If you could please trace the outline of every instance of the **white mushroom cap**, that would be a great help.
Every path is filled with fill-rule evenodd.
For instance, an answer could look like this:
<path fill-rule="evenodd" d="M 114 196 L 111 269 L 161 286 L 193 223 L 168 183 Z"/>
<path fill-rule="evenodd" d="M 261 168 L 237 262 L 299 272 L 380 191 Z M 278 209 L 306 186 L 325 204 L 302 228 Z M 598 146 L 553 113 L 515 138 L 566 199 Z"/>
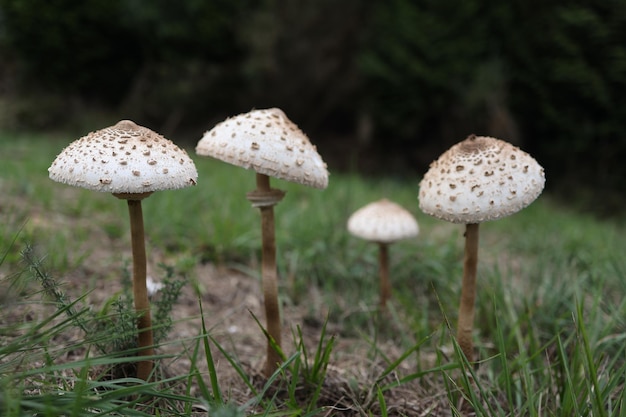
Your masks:
<path fill-rule="evenodd" d="M 425 213 L 450 222 L 468 224 L 498 219 L 517 212 L 532 203 L 542 192 L 545 182 L 544 169 L 529 154 L 506 142 L 498 139 L 472 135 L 463 141 L 453 146 L 434 161 L 420 183 L 419 207 Z"/>
<path fill-rule="evenodd" d="M 366 240 L 382 243 L 392 243 L 396 241 L 413 237 L 418 235 L 419 231 L 418 223 L 412 214 L 401 206 L 387 199 L 383 199 L 370 203 L 354 212 L 348 220 L 347 226 L 349 233 Z"/>
<path fill-rule="evenodd" d="M 328 173 L 326 165 L 308 138 L 294 123 L 289 120 L 283 111 L 277 108 L 255 110 L 229 118 L 218 124 L 203 135 L 196 148 L 196 154 L 203 156 L 209 156 L 246 169 L 252 169 L 261 174 L 322 189 L 328 186 Z"/>
<path fill-rule="evenodd" d="M 129 120 L 122 120 L 115 125 L 93 132 L 73 142 L 60 153 L 49 168 L 49 177 L 55 181 L 96 191 L 115 193 L 144 193 L 168 189 L 177 189 L 196 184 L 198 175 L 194 164 L 186 152 L 169 140 L 147 128 L 140 126 Z"/>

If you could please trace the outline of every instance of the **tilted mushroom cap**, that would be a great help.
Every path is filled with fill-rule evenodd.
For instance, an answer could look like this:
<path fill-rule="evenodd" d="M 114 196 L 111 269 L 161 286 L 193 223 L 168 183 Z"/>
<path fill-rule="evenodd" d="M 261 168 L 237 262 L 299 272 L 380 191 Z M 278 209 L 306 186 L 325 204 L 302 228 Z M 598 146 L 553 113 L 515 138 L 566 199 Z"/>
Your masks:
<path fill-rule="evenodd" d="M 529 154 L 506 142 L 495 138 L 472 135 L 463 141 L 453 146 L 434 161 L 420 183 L 419 207 L 425 213 L 450 222 L 468 224 L 498 219 L 517 212 L 532 203 L 542 192 L 545 182 L 544 170 Z"/>
<path fill-rule="evenodd" d="M 358 237 L 371 241 L 382 243 L 392 243 L 396 241 L 413 237 L 417 235 L 419 231 L 418 223 L 411 213 L 399 205 L 387 199 L 383 199 L 370 203 L 354 212 L 348 220 L 347 227 L 349 232 Z"/>
<path fill-rule="evenodd" d="M 143 193 L 169 189 L 177 189 L 196 184 L 198 174 L 195 165 L 186 152 L 169 140 L 147 128 L 140 126 L 129 120 L 122 120 L 115 125 L 93 132 L 71 143 L 56 158 L 48 170 L 50 178 L 55 181 L 96 191 L 115 193 Z"/>
<path fill-rule="evenodd" d="M 328 172 L 325 164 L 314 146 L 296 124 L 290 121 L 282 110 L 275 108 L 256 110 L 229 118 L 218 124 L 203 135 L 196 148 L 196 154 L 204 156 L 209 156 L 246 169 L 252 169 L 261 174 L 322 189 L 328 186 Z"/>

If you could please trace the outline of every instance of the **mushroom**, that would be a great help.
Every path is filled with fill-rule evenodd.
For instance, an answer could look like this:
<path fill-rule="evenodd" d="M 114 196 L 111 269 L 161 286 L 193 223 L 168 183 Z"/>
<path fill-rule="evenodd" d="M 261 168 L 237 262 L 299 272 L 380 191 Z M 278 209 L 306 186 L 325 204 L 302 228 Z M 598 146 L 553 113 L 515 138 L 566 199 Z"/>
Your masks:
<path fill-rule="evenodd" d="M 267 333 L 280 348 L 281 344 L 281 331 L 276 264 L 275 231 L 273 206 L 284 197 L 285 192 L 270 187 L 270 176 L 320 189 L 326 188 L 328 184 L 328 171 L 321 157 L 306 135 L 278 108 L 255 110 L 226 119 L 205 133 L 197 145 L 196 154 L 203 156 L 209 156 L 246 169 L 253 169 L 256 173 L 256 189 L 246 195 L 252 206 L 260 209 L 262 228 L 262 282 L 266 319 Z M 268 337 L 267 354 L 264 372 L 268 377 L 276 370 L 281 360 Z"/>
<path fill-rule="evenodd" d="M 115 125 L 93 132 L 73 142 L 58 155 L 48 170 L 50 178 L 55 181 L 96 191 L 112 193 L 116 197 L 127 201 L 129 211 L 133 262 L 133 292 L 135 309 L 139 315 L 138 324 L 138 347 L 140 356 L 150 356 L 154 354 L 151 318 L 146 279 L 147 263 L 144 236 L 144 227 L 141 201 L 155 191 L 181 188 L 196 184 L 197 178 L 196 167 L 186 152 L 169 140 L 147 128 L 140 126 L 129 120 L 122 120 Z M 153 365 L 151 360 L 143 360 L 138 362 L 137 377 L 145 380 L 149 378 Z"/>
<path fill-rule="evenodd" d="M 387 301 L 391 295 L 391 284 L 389 278 L 389 245 L 397 241 L 417 236 L 419 232 L 418 223 L 412 214 L 401 206 L 383 197 L 383 199 L 368 204 L 354 212 L 348 219 L 347 228 L 350 233 L 363 239 L 377 243 L 379 247 L 380 302 L 381 311 L 385 309 Z"/>
<path fill-rule="evenodd" d="M 478 254 L 479 224 L 486 221 L 498 219 L 512 214 L 531 204 L 542 192 L 545 182 L 544 169 L 530 155 L 507 142 L 490 137 L 470 135 L 467 139 L 453 146 L 432 163 L 419 185 L 419 207 L 426 214 L 454 223 L 466 225 L 465 235 L 464 266 L 457 332 L 457 341 L 468 361 L 473 361 L 473 348 L 472 335 Z"/>

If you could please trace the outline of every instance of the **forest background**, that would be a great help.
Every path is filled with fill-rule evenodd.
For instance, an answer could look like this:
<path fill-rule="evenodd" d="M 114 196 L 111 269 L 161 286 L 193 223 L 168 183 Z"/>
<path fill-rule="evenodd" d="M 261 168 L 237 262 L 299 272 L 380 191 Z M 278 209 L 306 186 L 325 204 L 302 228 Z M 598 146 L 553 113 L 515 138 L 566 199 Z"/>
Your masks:
<path fill-rule="evenodd" d="M 351 170 L 367 175 L 421 175 L 438 155 L 470 134 L 490 135 L 512 142 L 532 154 L 547 169 L 547 189 L 568 203 L 603 216 L 620 215 L 626 192 L 626 2 L 618 0 L 573 1 L 569 0 L 386 0 L 183 0 L 0 0 L 0 130 L 22 132 L 54 132 L 68 135 L 68 143 L 83 135 L 127 118 L 165 135 L 179 144 L 193 146 L 206 130 L 226 117 L 258 108 L 281 107 L 310 137 L 332 170 Z"/>

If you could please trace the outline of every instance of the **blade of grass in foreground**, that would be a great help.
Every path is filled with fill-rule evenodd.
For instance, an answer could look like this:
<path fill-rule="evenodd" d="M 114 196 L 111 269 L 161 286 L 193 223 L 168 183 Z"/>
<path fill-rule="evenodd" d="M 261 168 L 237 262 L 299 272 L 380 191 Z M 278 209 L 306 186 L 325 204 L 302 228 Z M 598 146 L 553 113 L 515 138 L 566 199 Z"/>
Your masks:
<path fill-rule="evenodd" d="M 412 373 L 401 378 L 397 379 L 390 383 L 380 386 L 383 380 L 396 369 L 402 362 L 416 351 L 418 351 L 421 347 L 424 344 L 432 338 L 432 335 L 429 335 L 404 352 L 395 360 L 390 363 L 377 378 L 376 383 L 379 388 L 384 392 L 429 374 L 441 372 L 459 368 L 459 365 L 454 363 L 442 365 Z"/>
<path fill-rule="evenodd" d="M 581 340 L 584 353 L 585 365 L 592 388 L 593 401 L 597 414 L 602 417 L 607 417 L 606 405 L 602 396 L 603 391 L 598 380 L 598 373 L 591 349 L 585 325 L 583 319 L 583 310 L 582 303 L 577 302 L 576 310 L 577 328 L 578 335 Z"/>
<path fill-rule="evenodd" d="M 293 412 L 281 413 L 277 414 L 271 411 L 275 409 L 275 400 L 279 391 L 278 389 L 272 398 L 265 398 L 265 394 L 269 391 L 269 389 L 281 376 L 286 374 L 286 372 L 301 355 L 301 352 L 297 351 L 290 357 L 285 357 L 283 353 L 284 361 L 274 373 L 268 378 L 260 391 L 257 389 L 249 376 L 236 359 L 231 352 L 226 351 L 222 345 L 209 334 L 205 333 L 207 338 L 213 343 L 233 368 L 242 381 L 251 391 L 252 398 L 244 404 L 237 408 L 244 410 L 262 403 L 266 413 L 262 415 L 293 415 Z"/>
<path fill-rule="evenodd" d="M 316 409 L 324 383 L 335 339 L 334 335 L 327 339 L 326 335 L 328 319 L 326 319 L 322 327 L 315 353 L 311 360 L 300 325 L 296 326 L 296 333 L 294 337 L 295 344 L 300 356 L 294 363 L 290 369 L 291 371 L 290 382 L 288 386 L 288 393 L 293 404 L 299 407 L 296 397 L 298 389 L 298 384 L 304 383 L 304 389 L 307 390 L 307 402 L 306 411 L 310 413 Z"/>
<path fill-rule="evenodd" d="M 379 386 L 377 384 L 377 396 L 379 404 L 381 415 L 381 417 L 387 417 L 388 413 L 385 399 L 383 393 L 383 392 Z"/>
<path fill-rule="evenodd" d="M 86 359 L 72 363 L 39 369 L 40 374 L 54 376 L 56 380 L 46 382 L 45 386 L 39 384 L 39 393 L 24 395 L 19 392 L 14 392 L 18 398 L 13 398 L 8 401 L 0 401 L 0 410 L 4 417 L 30 415 L 55 416 L 99 416 L 116 415 L 133 416 L 147 416 L 155 414 L 140 411 L 146 407 L 141 403 L 155 403 L 159 400 L 165 400 L 171 403 L 195 403 L 197 399 L 190 397 L 173 393 L 163 387 L 180 381 L 180 376 L 149 383 L 135 378 L 125 378 L 101 381 L 94 381 L 88 378 L 88 370 L 93 365 L 91 360 Z M 72 373 L 70 367 L 78 367 L 82 369 L 77 377 L 66 376 L 62 374 Z M 112 364 L 111 359 L 105 358 L 99 358 L 96 362 Z M 155 407 L 155 412 L 159 413 L 159 408 Z"/>
<path fill-rule="evenodd" d="M 0 258 L 0 265 L 2 265 L 5 261 L 12 248 L 14 247 L 19 235 L 23 229 L 25 225 L 25 223 L 23 223 L 14 234 L 7 246 L 6 250 L 4 252 Z"/>
<path fill-rule="evenodd" d="M 573 415 L 582 415 L 577 403 L 576 394 L 577 390 L 574 385 L 572 375 L 569 368 L 570 364 L 572 363 L 568 357 L 561 335 L 557 335 L 556 341 L 557 345 L 557 353 L 559 360 L 562 365 L 562 370 L 566 381 L 559 381 L 562 385 L 562 389 L 560 390 L 563 394 L 562 403 L 562 407 L 564 410 L 573 409 Z"/>
<path fill-rule="evenodd" d="M 515 407 L 516 402 L 514 399 L 514 382 L 512 378 L 511 371 L 509 367 L 509 363 L 506 352 L 505 338 L 503 333 L 499 316 L 496 310 L 496 299 L 493 300 L 494 310 L 494 315 L 496 323 L 496 345 L 498 349 L 498 355 L 502 369 L 504 388 L 505 394 L 508 402 L 511 407 Z"/>
<path fill-rule="evenodd" d="M 199 296 L 198 301 L 200 310 L 202 337 L 209 373 L 214 401 L 220 405 L 224 405 L 221 392 L 218 381 L 217 374 L 211 351 L 204 315 L 201 298 Z M 204 390 L 206 391 L 206 387 L 200 377 L 198 379 L 201 385 L 204 386 Z"/>

